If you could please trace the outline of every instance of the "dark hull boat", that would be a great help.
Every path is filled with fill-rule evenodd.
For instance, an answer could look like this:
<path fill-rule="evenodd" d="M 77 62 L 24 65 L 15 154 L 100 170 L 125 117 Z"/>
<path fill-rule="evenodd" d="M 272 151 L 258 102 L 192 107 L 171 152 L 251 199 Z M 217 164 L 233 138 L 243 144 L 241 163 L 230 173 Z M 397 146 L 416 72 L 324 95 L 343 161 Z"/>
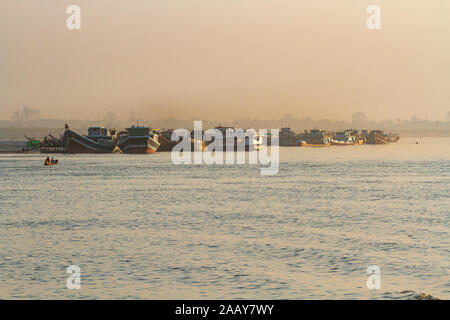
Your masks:
<path fill-rule="evenodd" d="M 137 127 L 133 126 L 125 130 L 127 131 L 119 135 L 119 145 L 120 150 L 124 153 L 133 154 L 150 154 L 156 152 L 160 146 L 157 135 L 150 133 L 150 127 Z"/>
<path fill-rule="evenodd" d="M 93 127 L 89 128 L 89 135 L 85 136 L 81 135 L 74 131 L 70 130 L 67 125 L 62 139 L 64 147 L 66 153 L 112 153 L 117 145 L 117 141 L 114 136 L 110 134 L 109 130 L 104 128 L 98 127 Z"/>
<path fill-rule="evenodd" d="M 301 141 L 301 146 L 314 147 L 326 147 L 331 146 L 332 137 L 330 132 L 328 130 L 312 129 L 314 130 L 306 131 L 300 135 Z"/>
<path fill-rule="evenodd" d="M 279 138 L 279 146 L 301 146 L 302 141 L 300 136 L 291 131 L 291 128 L 285 127 L 286 128 L 281 128 Z M 270 138 L 265 141 L 270 142 Z"/>
<path fill-rule="evenodd" d="M 180 142 L 178 141 L 173 141 L 171 140 L 172 132 L 174 130 L 167 130 L 159 133 L 158 137 L 160 145 L 159 149 L 158 147 L 158 152 L 171 152 L 175 146 Z M 197 134 L 200 138 L 201 139 L 195 138 L 194 132 L 191 132 L 191 151 L 204 151 L 206 148 L 206 143 L 202 140 L 203 134 L 203 132 Z"/>
<path fill-rule="evenodd" d="M 160 146 L 158 149 L 158 152 L 171 152 L 172 150 L 178 143 L 177 141 L 172 141 L 166 137 L 164 136 L 159 136 L 159 140 Z"/>
<path fill-rule="evenodd" d="M 244 136 L 234 137 L 228 141 L 227 136 L 227 131 L 231 130 L 235 131 L 237 129 L 233 127 L 228 127 L 219 126 L 217 127 L 213 128 L 221 133 L 223 137 L 222 146 L 222 152 L 231 151 L 235 152 L 240 151 L 251 151 L 258 150 L 263 147 L 263 136 L 256 133 L 256 131 L 252 134 Z M 204 149 L 212 151 L 211 150 L 217 147 L 217 145 L 213 144 L 213 141 L 207 141 Z"/>
<path fill-rule="evenodd" d="M 159 146 L 158 142 L 151 138 L 145 138 L 141 139 L 133 138 L 127 138 L 123 143 L 119 144 L 119 148 L 121 149 L 123 153 L 134 154 L 149 154 L 154 153 L 158 150 Z"/>

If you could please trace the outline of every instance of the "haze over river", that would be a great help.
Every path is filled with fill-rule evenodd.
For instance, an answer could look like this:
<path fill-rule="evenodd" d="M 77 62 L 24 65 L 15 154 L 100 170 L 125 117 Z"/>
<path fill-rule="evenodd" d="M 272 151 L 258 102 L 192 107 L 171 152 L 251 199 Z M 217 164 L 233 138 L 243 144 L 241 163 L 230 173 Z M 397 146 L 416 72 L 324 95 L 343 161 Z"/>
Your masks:
<path fill-rule="evenodd" d="M 260 176 L 261 165 L 173 165 L 169 153 L 146 155 L 53 155 L 60 160 L 60 165 L 49 167 L 43 165 L 45 156 L 40 154 L 24 155 L 0 154 L 0 298 L 71 299 L 75 298 L 122 299 L 343 299 L 418 298 L 422 292 L 441 299 L 450 299 L 450 256 L 450 138 L 421 138 L 418 145 L 415 138 L 404 138 L 393 144 L 319 148 L 280 148 L 280 167 L 277 176 Z M 67 269 L 71 264 L 81 267 L 81 290 L 66 289 Z M 377 264 L 381 269 L 381 290 L 368 290 L 366 268 Z"/>

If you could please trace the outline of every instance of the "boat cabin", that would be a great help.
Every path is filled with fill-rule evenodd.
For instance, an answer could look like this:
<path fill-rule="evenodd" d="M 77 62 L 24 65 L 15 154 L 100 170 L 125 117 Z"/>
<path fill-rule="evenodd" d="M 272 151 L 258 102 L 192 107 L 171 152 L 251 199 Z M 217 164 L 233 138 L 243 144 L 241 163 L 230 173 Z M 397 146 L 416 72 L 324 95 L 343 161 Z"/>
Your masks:
<path fill-rule="evenodd" d="M 104 127 L 90 127 L 88 130 L 88 137 L 102 137 L 111 136 L 111 134 L 109 129 Z"/>
<path fill-rule="evenodd" d="M 310 143 L 327 144 L 331 143 L 331 135 L 329 131 L 327 130 L 314 129 L 309 132 L 309 136 L 307 141 Z"/>
<path fill-rule="evenodd" d="M 150 137 L 150 129 L 149 127 L 141 126 L 133 126 L 126 129 L 129 136 L 132 137 Z"/>
<path fill-rule="evenodd" d="M 348 142 L 355 142 L 356 140 L 356 136 L 354 135 L 352 130 L 348 130 L 344 132 L 336 132 L 335 135 L 335 140 L 339 141 Z"/>

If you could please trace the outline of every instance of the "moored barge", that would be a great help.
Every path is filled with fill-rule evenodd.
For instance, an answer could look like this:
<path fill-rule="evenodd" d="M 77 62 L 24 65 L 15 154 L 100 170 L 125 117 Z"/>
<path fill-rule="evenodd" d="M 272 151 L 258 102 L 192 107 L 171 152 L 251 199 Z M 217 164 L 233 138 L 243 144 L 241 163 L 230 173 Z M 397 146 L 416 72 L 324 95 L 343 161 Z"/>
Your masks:
<path fill-rule="evenodd" d="M 249 130 L 241 130 L 244 132 L 244 136 L 236 135 L 232 139 L 228 138 L 227 140 L 227 132 L 235 133 L 236 128 L 234 127 L 218 126 L 213 129 L 221 133 L 222 137 L 222 144 L 223 152 L 230 151 L 249 151 L 258 150 L 263 147 L 263 137 L 254 130 L 253 133 Z M 207 143 L 207 147 L 209 150 L 213 148 L 209 146 L 212 145 L 217 148 L 217 145 L 212 141 Z"/>
<path fill-rule="evenodd" d="M 148 154 L 155 153 L 158 149 L 160 147 L 160 143 L 158 141 L 158 135 L 151 131 L 150 127 L 142 126 L 133 126 L 126 129 L 126 131 L 119 133 L 119 142 L 118 146 L 123 153 L 136 154 Z"/>
<path fill-rule="evenodd" d="M 369 144 L 388 144 L 389 140 L 388 135 L 383 132 L 380 130 L 372 130 L 371 132 L 370 130 L 366 143 Z"/>
<path fill-rule="evenodd" d="M 327 130 L 314 129 L 309 131 L 304 130 L 306 131 L 301 135 L 301 146 L 316 147 L 324 147 L 331 146 L 331 139 L 332 141 L 331 133 Z"/>
<path fill-rule="evenodd" d="M 357 137 L 357 136 L 353 130 L 348 130 L 341 132 L 335 132 L 334 137 L 331 141 L 332 146 L 333 145 L 340 146 L 345 146 L 358 145 L 359 143 Z"/>
<path fill-rule="evenodd" d="M 62 140 L 65 152 L 70 153 L 112 153 L 117 145 L 117 141 L 115 133 L 115 130 L 111 130 L 103 127 L 90 127 L 88 130 L 88 135 L 84 136 L 70 129 L 68 125 L 66 125 Z"/>

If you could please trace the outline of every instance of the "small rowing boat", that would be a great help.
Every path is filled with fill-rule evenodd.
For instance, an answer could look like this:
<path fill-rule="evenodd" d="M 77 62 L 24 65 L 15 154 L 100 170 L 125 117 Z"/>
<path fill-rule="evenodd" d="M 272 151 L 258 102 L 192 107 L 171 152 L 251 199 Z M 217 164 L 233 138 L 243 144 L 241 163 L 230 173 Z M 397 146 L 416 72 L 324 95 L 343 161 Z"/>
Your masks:
<path fill-rule="evenodd" d="M 46 159 L 44 165 L 47 166 L 51 166 L 56 165 L 58 164 L 58 160 L 51 162 L 53 161 L 48 161 Z"/>

